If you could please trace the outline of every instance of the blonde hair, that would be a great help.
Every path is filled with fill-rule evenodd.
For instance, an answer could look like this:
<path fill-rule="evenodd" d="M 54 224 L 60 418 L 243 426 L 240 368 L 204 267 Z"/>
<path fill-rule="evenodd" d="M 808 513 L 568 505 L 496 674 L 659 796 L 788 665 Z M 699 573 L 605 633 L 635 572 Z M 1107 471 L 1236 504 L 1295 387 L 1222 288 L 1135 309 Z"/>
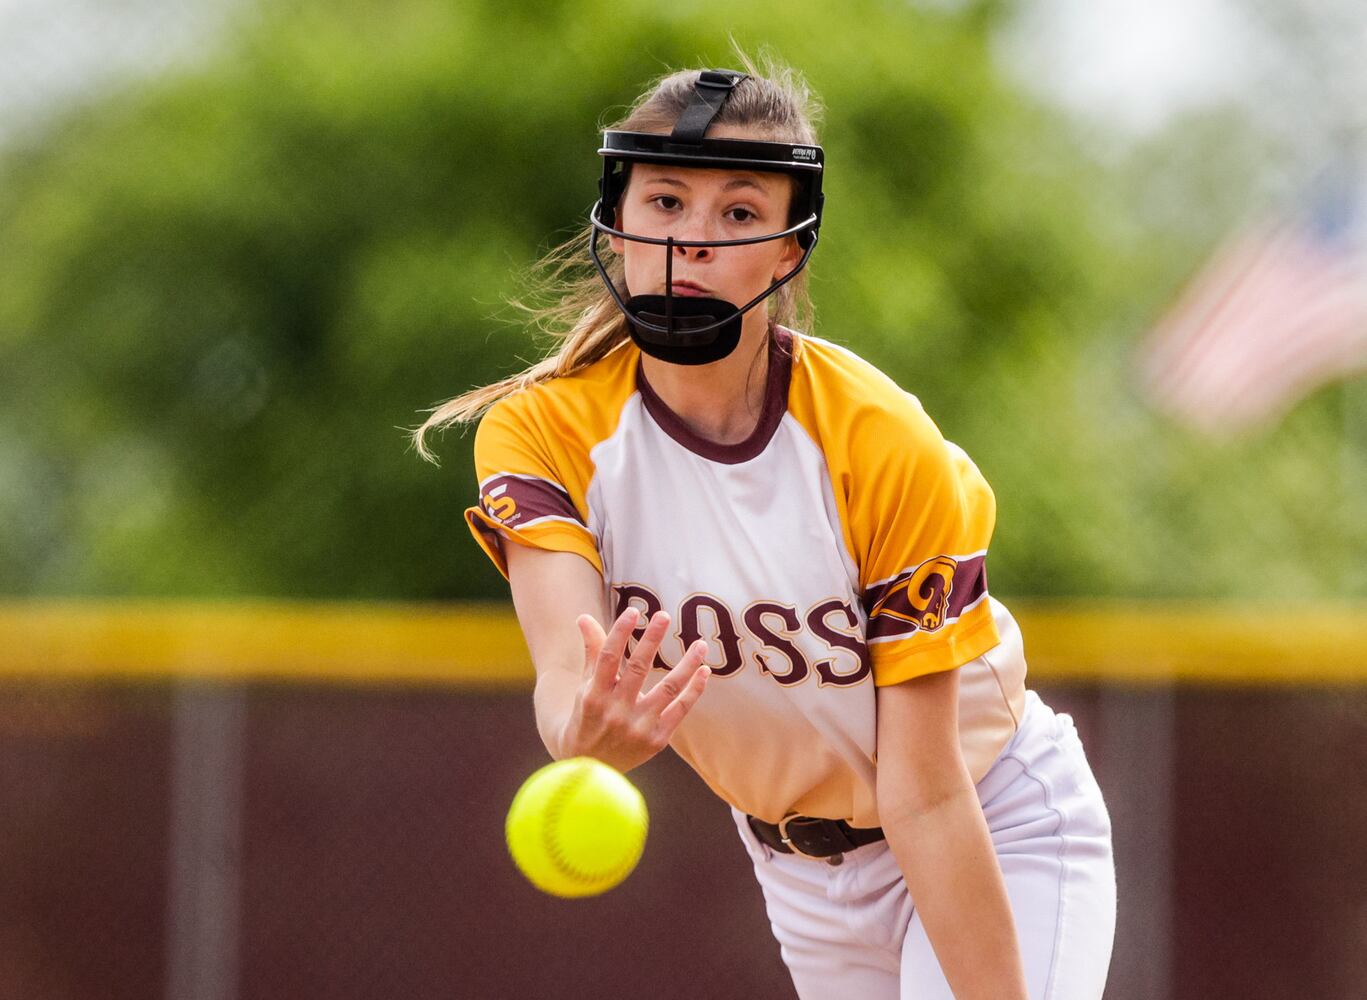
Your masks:
<path fill-rule="evenodd" d="M 572 238 L 552 248 L 531 267 L 527 293 L 509 303 L 529 316 L 531 326 L 558 343 L 553 352 L 520 373 L 466 392 L 435 407 L 421 426 L 410 430 L 413 446 L 426 461 L 437 462 L 424 440 L 428 432 L 475 420 L 501 398 L 550 379 L 570 375 L 602 359 L 630 339 L 626 321 L 592 264 L 589 249 L 595 230 L 588 224 Z M 811 145 L 819 143 L 813 123 L 820 115 L 819 104 L 797 72 L 769 57 L 762 57 L 763 70 L 757 69 L 752 59 L 736 49 L 747 78 L 735 87 L 714 123 L 744 128 L 762 140 Z M 691 99 L 700 70 L 683 70 L 662 77 L 634 103 L 625 117 L 609 128 L 631 131 L 669 132 Z M 774 294 L 771 323 L 809 328 L 813 312 L 805 269 Z M 617 289 L 626 297 L 622 260 L 608 246 L 601 246 L 600 256 Z"/>

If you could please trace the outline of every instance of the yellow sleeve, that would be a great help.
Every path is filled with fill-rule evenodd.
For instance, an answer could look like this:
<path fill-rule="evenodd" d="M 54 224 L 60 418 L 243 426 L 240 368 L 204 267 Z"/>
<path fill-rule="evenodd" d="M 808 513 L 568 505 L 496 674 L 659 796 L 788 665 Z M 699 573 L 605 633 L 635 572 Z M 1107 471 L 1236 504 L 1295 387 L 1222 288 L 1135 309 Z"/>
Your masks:
<path fill-rule="evenodd" d="M 868 642 L 876 686 L 892 685 L 925 674 L 957 668 L 1000 643 L 987 595 L 985 557 L 995 520 L 995 499 L 987 483 L 966 453 L 945 439 L 914 397 L 902 392 L 901 398 L 855 428 L 851 445 L 852 479 L 848 496 L 850 534 L 859 567 Z"/>
<path fill-rule="evenodd" d="M 507 579 L 507 568 L 503 545 L 506 540 L 540 549 L 578 553 L 602 573 L 602 564 L 596 541 L 587 526 L 587 506 L 583 493 L 585 478 L 563 442 L 550 441 L 546 421 L 537 422 L 535 406 L 525 392 L 501 400 L 484 415 L 477 429 L 474 446 L 474 459 L 479 486 L 479 502 L 465 510 L 465 518 L 477 543 Z"/>
<path fill-rule="evenodd" d="M 803 336 L 796 355 L 789 410 L 825 454 L 845 543 L 857 571 L 875 685 L 884 686 L 963 665 L 1000 643 L 987 595 L 984 562 L 995 520 L 995 500 L 988 485 L 966 453 L 945 439 L 916 399 L 880 370 L 840 345 Z"/>

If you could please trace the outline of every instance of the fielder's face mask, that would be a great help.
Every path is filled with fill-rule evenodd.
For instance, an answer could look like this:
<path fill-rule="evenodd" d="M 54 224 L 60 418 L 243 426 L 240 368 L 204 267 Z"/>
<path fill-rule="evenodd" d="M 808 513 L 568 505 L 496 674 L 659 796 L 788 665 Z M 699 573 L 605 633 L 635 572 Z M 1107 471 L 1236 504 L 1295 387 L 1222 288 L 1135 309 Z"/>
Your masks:
<path fill-rule="evenodd" d="M 701 365 L 724 358 L 735 349 L 742 333 L 742 316 L 802 271 L 816 245 L 822 213 L 823 150 L 818 146 L 729 139 L 709 139 L 704 136 L 732 91 L 747 76 L 729 71 L 704 71 L 696 83 L 691 103 L 686 107 L 670 135 L 606 130 L 599 154 L 605 159 L 599 199 L 589 214 L 594 231 L 590 247 L 592 258 L 616 305 L 625 313 L 632 338 L 644 353 L 674 364 Z M 771 234 L 734 240 L 690 241 L 630 234 L 615 228 L 615 213 L 626 187 L 631 163 L 649 163 L 785 173 L 798 179 L 787 229 Z M 675 247 L 728 247 L 778 240 L 793 236 L 804 253 L 794 269 L 744 306 L 709 297 L 675 296 L 672 292 L 672 269 Z M 634 295 L 624 301 L 598 254 L 599 232 L 634 242 L 662 246 L 666 256 L 665 295 Z"/>

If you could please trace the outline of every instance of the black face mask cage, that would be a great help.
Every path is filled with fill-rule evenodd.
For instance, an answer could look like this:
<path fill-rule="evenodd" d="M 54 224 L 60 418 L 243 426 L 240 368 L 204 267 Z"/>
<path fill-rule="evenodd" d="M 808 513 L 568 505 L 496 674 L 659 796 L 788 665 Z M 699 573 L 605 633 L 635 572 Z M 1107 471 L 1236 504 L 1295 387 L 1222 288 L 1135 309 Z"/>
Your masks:
<path fill-rule="evenodd" d="M 613 299 L 634 324 L 661 335 L 677 337 L 689 342 L 698 341 L 697 335 L 707 333 L 744 314 L 798 275 L 802 271 L 816 246 L 816 229 L 820 217 L 812 215 L 778 233 L 733 240 L 677 240 L 671 237 L 659 238 L 627 233 L 603 222 L 598 215 L 599 206 L 595 206 L 592 220 L 594 232 L 590 245 L 591 255 Z M 700 326 L 686 318 L 689 311 L 686 306 L 676 323 L 673 308 L 681 302 L 694 300 L 682 299 L 667 292 L 672 285 L 673 250 L 677 247 L 703 247 L 712 248 L 755 244 L 789 237 L 796 236 L 804 248 L 803 255 L 796 266 L 787 274 L 741 307 L 733 307 L 735 316 L 727 315 L 708 325 Z M 656 322 L 653 315 L 642 316 L 633 311 L 623 299 L 607 272 L 598 250 L 598 236 L 600 232 L 634 242 L 666 247 L 666 296 L 632 296 L 633 299 L 664 299 L 662 322 Z M 806 240 L 801 239 L 805 235 L 811 236 Z"/>
<path fill-rule="evenodd" d="M 743 74 L 709 70 L 699 77 L 693 98 L 670 135 L 607 130 L 600 153 L 605 159 L 599 199 L 590 212 L 592 259 L 617 306 L 626 314 L 635 339 L 642 350 L 677 364 L 703 364 L 727 356 L 739 341 L 742 316 L 802 272 L 817 243 L 824 199 L 821 190 L 823 152 L 819 146 L 704 137 L 706 130 Z M 616 227 L 615 212 L 627 185 L 630 164 L 639 162 L 785 173 L 797 180 L 788 227 L 779 232 L 731 240 L 680 240 L 628 233 Z M 672 269 L 675 247 L 723 247 L 755 244 L 794 236 L 804 255 L 789 273 L 741 307 L 716 299 L 672 295 Z M 664 247 L 666 262 L 665 295 L 635 295 L 625 302 L 599 256 L 598 239 L 600 232 L 629 241 Z"/>

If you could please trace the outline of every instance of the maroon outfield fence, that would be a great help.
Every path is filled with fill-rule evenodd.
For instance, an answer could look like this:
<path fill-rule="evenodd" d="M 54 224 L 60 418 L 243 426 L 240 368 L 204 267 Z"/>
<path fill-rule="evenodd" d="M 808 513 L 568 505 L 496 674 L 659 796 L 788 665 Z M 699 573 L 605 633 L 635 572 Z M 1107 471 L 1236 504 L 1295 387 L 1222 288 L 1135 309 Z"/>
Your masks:
<path fill-rule="evenodd" d="M 228 609 L 11 605 L 0 609 L 0 1000 L 223 1000 L 395 998 L 792 998 L 752 875 L 725 808 L 669 753 L 631 774 L 651 806 L 651 834 L 640 868 L 623 886 L 597 899 L 569 902 L 538 895 L 513 869 L 502 844 L 502 818 L 517 784 L 547 758 L 534 730 L 526 661 L 507 610 L 265 606 Z M 1032 609 L 1021 616 L 1035 647 L 1035 689 L 1076 721 L 1113 814 L 1120 885 L 1120 918 L 1108 1000 L 1358 998 L 1367 986 L 1367 693 L 1360 659 L 1268 672 L 1283 648 L 1252 633 L 1227 654 L 1186 647 L 1168 620 L 1167 639 L 1108 653 L 1095 636 L 1125 637 L 1124 628 L 1163 621 L 1158 612 Z M 1085 676 L 1087 658 L 1122 680 Z"/>

